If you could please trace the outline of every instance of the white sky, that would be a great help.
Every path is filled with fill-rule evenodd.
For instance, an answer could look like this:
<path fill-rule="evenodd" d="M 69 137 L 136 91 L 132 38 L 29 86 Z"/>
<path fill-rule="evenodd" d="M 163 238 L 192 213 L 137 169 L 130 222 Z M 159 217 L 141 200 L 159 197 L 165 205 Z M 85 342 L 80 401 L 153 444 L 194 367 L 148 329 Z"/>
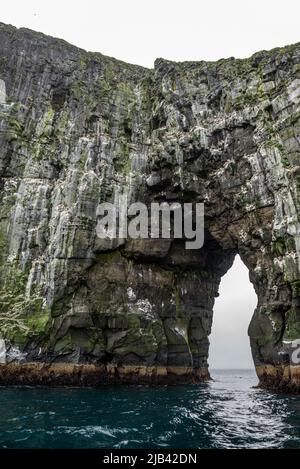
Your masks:
<path fill-rule="evenodd" d="M 128 0 L 48 0 L 2 0 L 0 7 L 0 21 L 20 27 L 25 26 L 66 40 L 87 50 L 96 51 L 133 63 L 151 67 L 156 57 L 161 57 L 176 60 L 215 60 L 227 56 L 246 57 L 257 51 L 285 45 L 300 41 L 299 21 L 300 15 L 300 0 L 294 0 Z"/>
<path fill-rule="evenodd" d="M 159 57 L 175 60 L 215 60 L 225 57 L 247 57 L 257 51 L 299 42 L 300 38 L 300 0 L 294 0 L 162 0 L 86 0 L 82 2 L 75 0 L 11 0 L 0 3 L 0 21 L 20 27 L 27 27 L 54 36 L 59 37 L 87 50 L 96 51 L 132 63 L 153 67 L 154 60 Z M 252 366 L 247 330 L 250 319 L 256 304 L 256 298 L 248 277 L 248 271 L 237 257 L 235 264 L 222 281 L 219 297 L 216 302 L 213 330 L 211 342 L 210 364 L 212 368 L 245 368 Z"/>
<path fill-rule="evenodd" d="M 257 303 L 257 298 L 254 289 L 249 280 L 249 274 L 248 270 L 242 262 L 239 256 L 236 256 L 233 266 L 222 279 L 219 291 L 220 296 L 216 298 L 214 310 L 212 333 L 210 337 L 210 345 L 209 362 L 210 368 L 253 368 L 253 363 L 250 348 L 249 338 L 247 332 L 250 321 Z"/>

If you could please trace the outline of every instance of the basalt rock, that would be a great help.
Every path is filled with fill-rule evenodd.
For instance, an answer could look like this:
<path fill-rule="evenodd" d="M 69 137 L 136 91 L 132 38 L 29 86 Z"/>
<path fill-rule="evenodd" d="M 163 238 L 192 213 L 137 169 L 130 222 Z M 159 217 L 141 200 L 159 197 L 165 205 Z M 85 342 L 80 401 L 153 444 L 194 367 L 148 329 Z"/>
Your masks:
<path fill-rule="evenodd" d="M 262 386 L 300 391 L 297 345 L 300 338 L 300 56 L 300 44 L 257 54 L 248 59 L 228 59 L 215 62 L 172 62 L 158 58 L 152 71 L 95 53 L 88 53 L 59 40 L 30 31 L 0 24 L 0 329 L 5 350 L 5 364 L 0 365 L 0 383 L 30 383 L 95 384 L 103 382 L 192 382 L 208 377 L 208 352 L 214 302 L 221 278 L 231 266 L 237 252 L 248 268 L 259 301 L 249 328 L 251 348 Z M 96 236 L 97 208 L 100 202 L 122 202 L 126 197 L 129 202 L 205 202 L 205 243 L 201 250 L 186 250 L 184 240 L 101 240 Z"/>

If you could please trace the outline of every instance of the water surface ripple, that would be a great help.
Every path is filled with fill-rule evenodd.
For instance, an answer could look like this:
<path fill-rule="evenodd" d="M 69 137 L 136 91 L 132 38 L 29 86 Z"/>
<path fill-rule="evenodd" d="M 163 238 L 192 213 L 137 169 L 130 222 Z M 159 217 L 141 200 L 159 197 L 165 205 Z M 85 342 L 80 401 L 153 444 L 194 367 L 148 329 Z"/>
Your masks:
<path fill-rule="evenodd" d="M 0 388 L 0 448 L 6 448 L 181 448 L 300 448 L 300 399 L 296 396 L 276 395 L 253 387 L 258 383 L 254 372 L 249 370 L 234 370 L 218 371 L 211 372 L 215 380 L 206 384 L 188 386 L 156 387 L 134 386 L 104 387 L 98 389 L 60 388 Z"/>

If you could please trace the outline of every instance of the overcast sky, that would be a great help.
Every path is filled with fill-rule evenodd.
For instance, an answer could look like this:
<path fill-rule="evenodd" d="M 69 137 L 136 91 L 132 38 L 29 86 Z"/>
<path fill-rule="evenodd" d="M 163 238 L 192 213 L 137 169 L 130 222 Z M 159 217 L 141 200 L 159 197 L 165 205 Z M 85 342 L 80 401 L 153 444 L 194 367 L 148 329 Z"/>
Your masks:
<path fill-rule="evenodd" d="M 153 67 L 154 60 L 159 57 L 175 60 L 215 60 L 225 57 L 247 57 L 257 51 L 299 42 L 300 38 L 300 0 L 253 0 L 249 1 L 233 0 L 87 0 L 82 2 L 62 0 L 43 1 L 39 0 L 10 0 L 0 4 L 0 21 L 20 27 L 27 27 L 54 36 L 62 38 L 78 46 L 91 51 L 96 51 L 132 63 Z M 256 304 L 256 298 L 248 277 L 248 271 L 237 257 L 235 264 L 222 280 L 219 297 L 216 303 L 211 346 L 210 365 L 216 368 L 246 368 L 252 365 L 247 329 L 252 314 Z"/>
<path fill-rule="evenodd" d="M 87 50 L 96 51 L 130 62 L 152 67 L 155 59 L 159 57 L 176 60 L 214 60 L 228 56 L 245 57 L 257 51 L 285 45 L 300 41 L 300 0 L 253 0 L 249 1 L 233 0 L 85 0 L 81 2 L 77 0 L 9 0 L 1 1 L 0 12 L 1 21 L 20 27 L 25 26 L 66 40 Z"/>
<path fill-rule="evenodd" d="M 249 339 L 247 332 L 250 321 L 257 303 L 257 298 L 254 289 L 249 280 L 249 274 L 248 270 L 242 262 L 239 256 L 236 256 L 233 266 L 222 279 L 219 291 L 220 295 L 215 302 L 212 332 L 210 339 L 210 346 L 209 363 L 211 368 L 252 368 L 253 364 L 251 354 Z"/>

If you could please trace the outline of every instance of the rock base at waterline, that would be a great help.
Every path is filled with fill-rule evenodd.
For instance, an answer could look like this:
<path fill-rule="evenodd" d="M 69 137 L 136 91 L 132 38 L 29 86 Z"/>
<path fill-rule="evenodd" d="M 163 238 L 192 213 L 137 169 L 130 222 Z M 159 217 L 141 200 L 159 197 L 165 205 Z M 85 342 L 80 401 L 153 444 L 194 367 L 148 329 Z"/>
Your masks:
<path fill-rule="evenodd" d="M 143 384 L 148 385 L 153 384 L 157 385 L 178 384 L 193 384 L 211 379 L 207 368 L 194 369 L 187 367 L 167 367 L 159 366 L 155 367 L 137 366 L 91 365 L 85 364 L 83 365 L 63 363 L 57 364 L 35 363 L 18 364 L 12 363 L 10 364 L 0 365 L 0 385 L 36 385 L 59 386 L 95 386 L 109 384 Z"/>
<path fill-rule="evenodd" d="M 262 365 L 256 367 L 256 372 L 258 376 L 259 380 L 259 387 L 273 391 L 278 392 L 287 393 L 291 393 L 300 394 L 300 366 L 284 365 Z"/>

